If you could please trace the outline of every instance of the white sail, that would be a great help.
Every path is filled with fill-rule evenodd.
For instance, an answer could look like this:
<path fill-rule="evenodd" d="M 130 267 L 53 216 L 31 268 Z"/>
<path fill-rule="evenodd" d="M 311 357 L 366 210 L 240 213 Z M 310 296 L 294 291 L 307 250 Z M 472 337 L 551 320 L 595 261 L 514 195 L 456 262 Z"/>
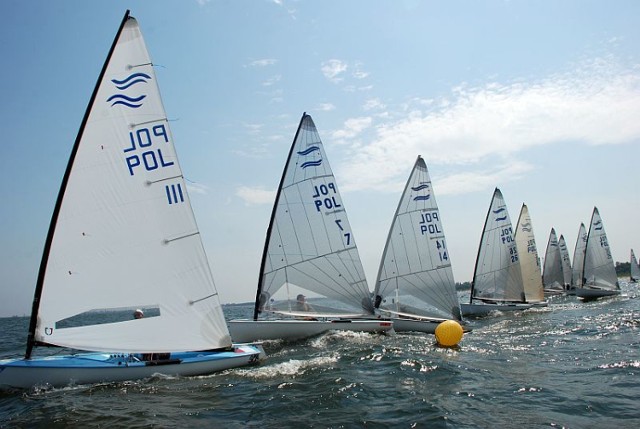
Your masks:
<path fill-rule="evenodd" d="M 587 239 L 587 234 L 586 229 L 583 223 L 581 222 L 576 243 L 574 250 L 573 262 L 572 271 L 572 287 L 581 287 L 583 283 L 583 279 L 582 277 L 584 266 L 584 261 Z"/>
<path fill-rule="evenodd" d="M 425 161 L 418 156 L 397 208 L 387 240 L 380 265 L 374 294 L 378 308 L 394 312 L 428 317 L 461 319 L 460 310 L 449 254 L 442 225 L 442 221 Z"/>
<path fill-rule="evenodd" d="M 544 292 L 542 282 L 540 263 L 540 259 L 538 255 L 536 242 L 531 219 L 527 206 L 523 203 L 516 228 L 515 237 L 520 263 L 523 284 L 526 301 L 529 303 L 544 302 Z"/>
<path fill-rule="evenodd" d="M 471 291 L 471 301 L 478 299 L 483 301 L 504 302 L 524 302 L 525 300 L 518 252 L 514 237 L 514 233 L 506 205 L 500 189 L 496 188 L 494 192 L 492 200 L 486 219 L 480 243 Z"/>
<path fill-rule="evenodd" d="M 584 283 L 582 288 L 589 288 L 616 291 L 620 289 L 618 284 L 616 271 L 602 220 L 599 214 L 598 209 L 594 207 L 588 235 L 583 274 Z"/>
<path fill-rule="evenodd" d="M 317 304 L 311 306 L 314 313 L 337 314 L 373 314 L 373 306 L 360 258 L 340 193 L 322 143 L 313 121 L 309 115 L 304 114 L 293 142 L 278 191 L 267 236 L 260 276 L 254 319 L 265 309 L 294 314 L 297 310 L 296 296 L 303 293 L 307 298 L 320 297 L 326 298 L 321 309 Z"/>
<path fill-rule="evenodd" d="M 633 250 L 632 248 L 630 251 L 630 278 L 631 282 L 636 282 L 640 281 L 640 267 L 637 260 Z"/>
<path fill-rule="evenodd" d="M 555 293 L 560 292 L 564 290 L 564 280 L 562 266 L 562 258 L 555 229 L 553 227 L 550 233 L 545 255 L 543 270 L 543 284 L 546 292 Z"/>
<path fill-rule="evenodd" d="M 571 263 L 569 256 L 568 249 L 563 235 L 560 235 L 560 237 L 558 240 L 558 247 L 560 251 L 563 276 L 563 280 L 565 288 L 571 285 L 572 272 Z"/>
<path fill-rule="evenodd" d="M 91 101 L 71 157 L 54 214 L 40 274 L 31 336 L 36 344 L 42 343 L 94 351 L 160 352 L 212 349 L 230 346 L 231 342 L 174 147 L 174 143 L 160 95 L 152 63 L 136 20 L 129 16 L 115 42 Z M 90 315 L 119 309 L 129 317 L 135 307 L 153 308 L 146 318 L 101 324 L 92 324 Z M 76 320 L 75 326 L 67 327 L 70 320 Z"/>

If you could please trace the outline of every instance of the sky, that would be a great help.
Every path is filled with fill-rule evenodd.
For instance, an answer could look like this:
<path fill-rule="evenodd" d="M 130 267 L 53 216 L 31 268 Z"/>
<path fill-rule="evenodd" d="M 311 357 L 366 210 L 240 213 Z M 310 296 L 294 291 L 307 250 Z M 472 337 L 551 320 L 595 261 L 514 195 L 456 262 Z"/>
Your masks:
<path fill-rule="evenodd" d="M 360 0 L 176 0 L 88 2 L 84 1 L 4 0 L 0 33 L 1 145 L 0 190 L 4 196 L 0 209 L 0 316 L 29 315 L 49 222 L 71 149 L 97 78 L 126 9 L 137 18 L 152 59 L 200 231 L 222 303 L 254 301 L 265 236 L 277 187 L 301 115 L 307 111 L 316 124 L 338 184 L 371 291 L 394 212 L 416 157 L 421 154 L 429 168 L 457 282 L 471 281 L 481 232 L 495 186 L 501 189 L 514 223 L 524 202 L 528 205 L 541 257 L 552 227 L 564 237 L 572 255 L 581 221 L 588 225 L 594 205 L 600 210 L 615 261 L 628 262 L 631 247 L 640 253 L 640 193 L 638 189 L 640 150 L 640 2 L 629 0 L 480 0 L 476 1 Z"/>

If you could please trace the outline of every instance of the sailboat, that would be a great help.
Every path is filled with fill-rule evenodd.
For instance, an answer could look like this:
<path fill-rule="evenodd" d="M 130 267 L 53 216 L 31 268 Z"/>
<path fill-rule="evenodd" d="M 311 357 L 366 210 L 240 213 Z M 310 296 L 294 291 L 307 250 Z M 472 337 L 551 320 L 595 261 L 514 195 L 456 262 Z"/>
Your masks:
<path fill-rule="evenodd" d="M 127 11 L 120 26 L 91 98 L 70 157 L 50 224 L 36 285 L 24 359 L 0 360 L 0 385 L 4 388 L 24 388 L 132 380 L 158 374 L 188 376 L 207 374 L 256 362 L 264 353 L 260 346 L 232 344 L 192 209 L 149 55 L 137 22 Z M 53 346 L 79 351 L 75 354 L 34 357 L 34 351 L 40 346 Z M 147 317 L 132 318 L 135 308 L 143 309 Z"/>
<path fill-rule="evenodd" d="M 304 112 L 301 119 L 287 159 L 275 200 L 266 238 L 260 269 L 253 319 L 239 319 L 228 321 L 232 339 L 240 342 L 271 339 L 298 340 L 333 330 L 345 330 L 371 332 L 393 332 L 393 322 L 375 319 L 373 304 L 358 251 L 338 187 L 316 127 L 311 117 Z"/>
<path fill-rule="evenodd" d="M 393 219 L 381 260 L 374 292 L 375 306 L 383 316 L 389 317 L 394 321 L 394 331 L 415 331 L 434 333 L 436 328 L 442 321 L 450 319 L 461 321 L 461 314 L 447 245 L 445 240 L 440 213 L 436 202 L 430 177 L 424 159 L 418 156 L 404 190 Z"/>
<path fill-rule="evenodd" d="M 480 242 L 471 289 L 470 300 L 469 304 L 461 303 L 462 316 L 478 316 L 485 315 L 493 310 L 506 311 L 524 310 L 531 307 L 531 304 L 526 304 L 518 251 L 515 241 L 513 228 L 503 196 L 500 190 L 496 188 L 487 214 Z"/>
<path fill-rule="evenodd" d="M 545 255 L 543 273 L 543 279 L 544 291 L 546 295 L 559 295 L 564 293 L 564 278 L 562 264 L 562 258 L 555 229 L 552 227 L 549 237 Z"/>
<path fill-rule="evenodd" d="M 634 253 L 633 249 L 631 249 L 630 252 L 630 281 L 636 283 L 640 281 L 640 267 Z"/>
<path fill-rule="evenodd" d="M 597 207 L 594 207 L 587 239 L 583 272 L 583 283 L 581 287 L 575 289 L 576 296 L 588 300 L 620 294 L 620 287 L 618 282 L 614 264 L 603 223 Z"/>
<path fill-rule="evenodd" d="M 516 227 L 515 238 L 520 263 L 525 299 L 527 303 L 539 306 L 546 306 L 547 302 L 544 298 L 544 292 L 541 273 L 540 262 L 531 219 L 527 205 L 523 203 Z"/>
<path fill-rule="evenodd" d="M 582 286 L 583 282 L 583 277 L 582 277 L 584 266 L 585 250 L 586 252 L 587 234 L 586 229 L 583 222 L 580 226 L 574 250 L 572 273 L 572 279 L 570 293 L 573 294 L 573 289 Z"/>
<path fill-rule="evenodd" d="M 562 234 L 558 240 L 558 247 L 560 252 L 561 258 L 561 262 L 563 277 L 563 286 L 564 290 L 568 290 L 571 284 L 572 274 L 572 269 L 567 246 L 564 238 Z"/>

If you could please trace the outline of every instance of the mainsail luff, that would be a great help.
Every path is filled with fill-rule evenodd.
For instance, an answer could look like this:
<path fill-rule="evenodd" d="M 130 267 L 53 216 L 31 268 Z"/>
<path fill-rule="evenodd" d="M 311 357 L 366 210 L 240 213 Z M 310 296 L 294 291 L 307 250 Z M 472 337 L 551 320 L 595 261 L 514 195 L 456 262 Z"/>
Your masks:
<path fill-rule="evenodd" d="M 564 238 L 562 234 L 558 240 L 558 247 L 560 251 L 564 287 L 566 288 L 571 284 L 572 272 L 571 262 L 569 258 L 568 249 Z"/>
<path fill-rule="evenodd" d="M 491 204 L 485 221 L 475 268 L 470 299 L 471 304 L 475 298 L 485 301 L 506 302 L 525 302 L 518 252 L 507 208 L 500 190 L 496 188 L 494 192 Z"/>
<path fill-rule="evenodd" d="M 333 301 L 334 309 L 328 304 L 325 308 L 332 313 L 342 310 L 345 314 L 351 314 L 357 309 L 368 315 L 373 314 L 373 307 L 359 255 L 335 179 L 313 120 L 305 113 L 301 120 L 287 160 L 275 203 L 265 246 L 266 252 L 260 275 L 261 281 L 254 311 L 254 317 L 267 306 L 276 311 L 291 311 L 292 299 L 298 292 L 306 291 Z M 286 285 L 285 292 L 274 295 Z"/>
<path fill-rule="evenodd" d="M 305 111 L 301 118 L 295 135 L 288 154 L 278 187 L 269 223 L 266 234 L 265 241 L 259 274 L 258 284 L 254 308 L 253 319 L 257 320 L 261 308 L 267 303 L 261 301 L 264 277 L 264 272 L 268 255 L 268 251 L 271 239 L 271 235 L 283 187 L 284 180 L 289 167 L 296 142 L 302 128 L 302 124 L 306 116 L 307 116 Z"/>
<path fill-rule="evenodd" d="M 515 235 L 522 275 L 523 285 L 526 301 L 529 303 L 544 302 L 544 295 L 540 265 L 540 260 L 538 255 L 532 223 L 527 206 L 523 203 L 518 220 Z"/>
<path fill-rule="evenodd" d="M 552 292 L 562 291 L 564 281 L 562 267 L 562 258 L 559 247 L 556 232 L 552 227 L 549 237 L 545 255 L 543 274 L 543 283 L 545 291 Z"/>
<path fill-rule="evenodd" d="M 440 216 L 427 167 L 423 158 L 418 156 L 398 204 L 388 235 L 378 272 L 374 295 L 377 307 L 394 313 L 411 314 L 428 317 L 461 319 L 460 310 L 453 274 Z"/>
<path fill-rule="evenodd" d="M 615 291 L 620 290 L 615 269 L 604 226 L 596 206 L 593 211 L 587 240 L 583 273 L 583 288 L 591 288 Z"/>
<path fill-rule="evenodd" d="M 33 301 L 25 355 L 25 359 L 30 359 L 32 354 L 33 348 L 37 343 L 35 337 L 41 296 L 43 288 L 45 275 L 56 224 L 71 171 L 84 131 L 92 107 L 95 101 L 101 83 L 106 72 L 107 68 L 123 29 L 129 18 L 130 11 L 126 10 L 125 14 L 117 31 L 104 64 L 98 78 L 84 115 L 72 149 L 58 194 L 49 227 L 39 269 Z"/>
<path fill-rule="evenodd" d="M 576 243 L 574 250 L 573 262 L 572 271 L 572 287 L 581 287 L 583 283 L 583 275 L 585 252 L 586 251 L 587 235 L 586 229 L 583 222 L 582 224 L 581 222 Z"/>
<path fill-rule="evenodd" d="M 41 266 L 32 317 L 33 327 L 25 356 L 29 358 L 34 345 L 43 344 L 106 352 L 173 352 L 230 347 L 231 342 L 177 157 L 150 57 L 136 20 L 126 12 L 97 83 L 75 143 L 56 204 Z M 145 319 L 64 327 L 61 322 L 99 310 L 124 310 L 147 305 L 157 308 L 159 314 Z M 149 335 L 150 330 L 164 333 L 156 336 Z"/>
<path fill-rule="evenodd" d="M 640 267 L 637 260 L 633 250 L 632 248 L 630 251 L 630 278 L 631 282 L 636 282 L 640 281 Z"/>

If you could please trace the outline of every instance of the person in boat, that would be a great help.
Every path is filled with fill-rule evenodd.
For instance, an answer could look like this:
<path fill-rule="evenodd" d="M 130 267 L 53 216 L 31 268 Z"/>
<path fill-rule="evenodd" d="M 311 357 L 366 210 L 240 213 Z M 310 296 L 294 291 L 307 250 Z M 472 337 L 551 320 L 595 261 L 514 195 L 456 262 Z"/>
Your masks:
<path fill-rule="evenodd" d="M 313 310 L 311 306 L 306 302 L 306 297 L 302 294 L 298 294 L 296 298 L 296 305 L 295 310 L 297 311 L 301 311 L 308 312 Z"/>
<path fill-rule="evenodd" d="M 143 353 L 141 356 L 141 360 L 146 361 L 166 360 L 170 358 L 170 353 Z M 140 319 L 144 318 L 144 312 L 140 309 L 136 309 L 133 314 L 134 319 Z"/>
<path fill-rule="evenodd" d="M 309 312 L 313 311 L 313 309 L 311 305 L 306 301 L 306 297 L 302 294 L 298 294 L 296 298 L 296 302 L 295 311 L 304 312 Z M 302 317 L 303 320 L 318 320 L 313 317 L 309 316 L 305 316 L 307 317 Z"/>

